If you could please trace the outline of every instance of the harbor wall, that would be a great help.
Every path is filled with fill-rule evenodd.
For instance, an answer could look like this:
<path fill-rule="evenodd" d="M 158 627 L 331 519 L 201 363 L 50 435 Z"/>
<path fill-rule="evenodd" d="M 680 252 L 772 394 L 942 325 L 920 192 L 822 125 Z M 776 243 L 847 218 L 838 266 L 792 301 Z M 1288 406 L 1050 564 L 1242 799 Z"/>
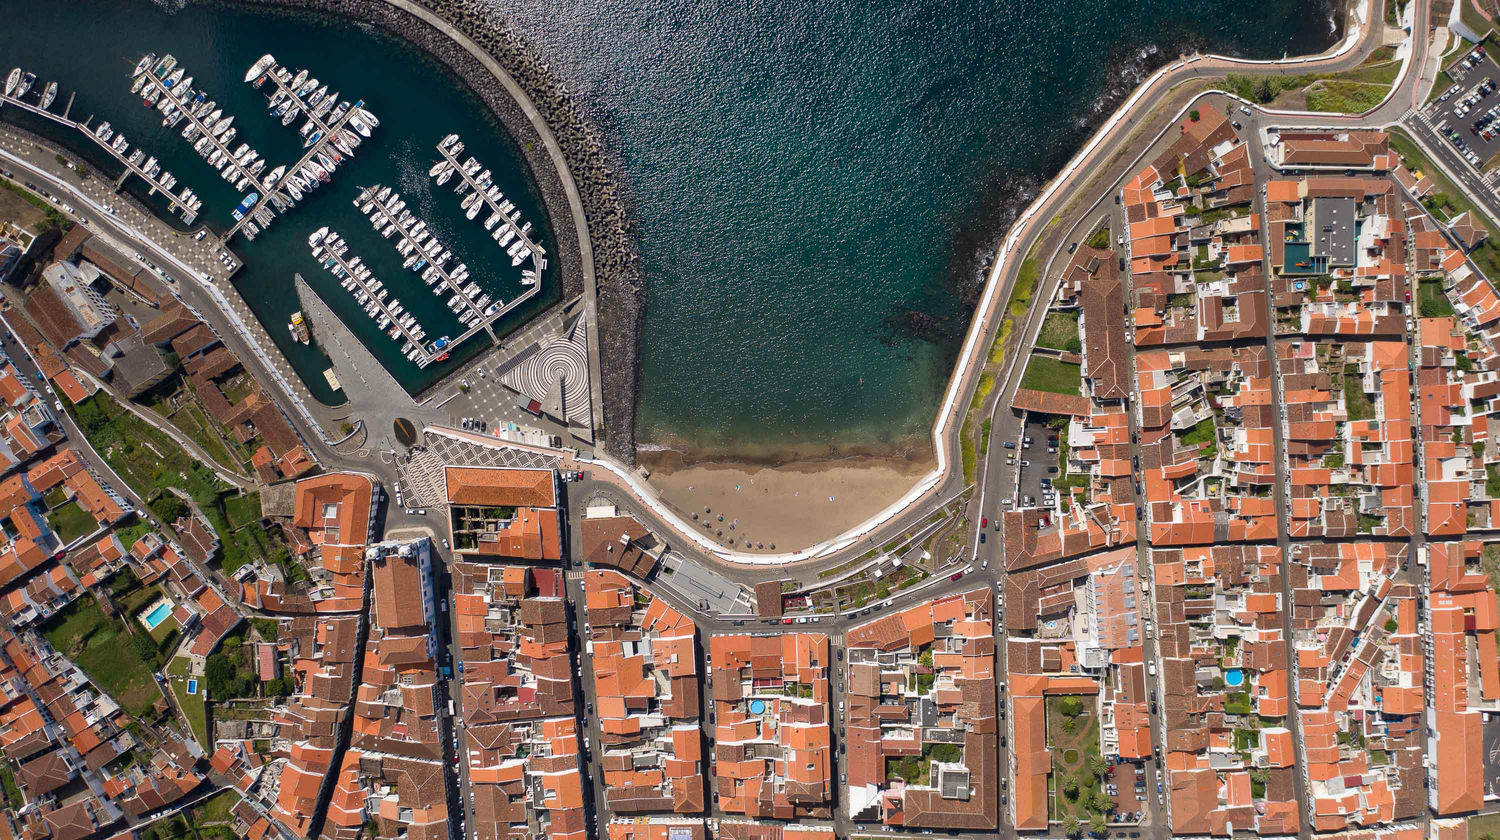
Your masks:
<path fill-rule="evenodd" d="M 467 83 L 519 144 L 541 192 L 556 243 L 553 254 L 563 285 L 563 301 L 592 292 L 597 303 L 600 368 L 605 449 L 617 461 L 635 464 L 635 426 L 640 336 L 644 305 L 644 283 L 625 193 L 617 176 L 620 168 L 597 127 L 511 23 L 478 0 L 412 0 L 455 27 L 489 54 L 521 88 L 555 136 L 575 185 L 585 214 L 596 289 L 584 288 L 584 251 L 576 235 L 562 179 L 519 101 L 473 55 L 443 32 L 385 0 L 241 0 L 252 5 L 331 14 L 373 24 L 439 60 Z"/>

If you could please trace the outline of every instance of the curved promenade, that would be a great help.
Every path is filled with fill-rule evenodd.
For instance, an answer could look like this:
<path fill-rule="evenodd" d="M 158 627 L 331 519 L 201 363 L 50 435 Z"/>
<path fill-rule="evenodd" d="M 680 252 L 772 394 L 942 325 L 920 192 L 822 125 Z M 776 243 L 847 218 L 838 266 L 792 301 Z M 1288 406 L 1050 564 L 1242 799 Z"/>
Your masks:
<path fill-rule="evenodd" d="M 838 562 L 841 550 L 865 541 L 881 542 L 880 535 L 893 533 L 930 511 L 937 501 L 959 490 L 962 481 L 959 433 L 965 408 L 969 405 L 1004 310 L 1024 258 L 1045 236 L 1071 200 L 1082 198 L 1079 207 L 1098 203 L 1076 193 L 1088 180 L 1110 173 L 1109 155 L 1129 139 L 1136 119 L 1149 114 L 1182 83 L 1241 71 L 1262 74 L 1293 74 L 1342 71 L 1359 65 L 1382 41 L 1384 22 L 1375 16 L 1375 0 L 1363 0 L 1354 8 L 1350 34 L 1336 47 L 1323 55 L 1274 60 L 1249 60 L 1210 55 L 1182 59 L 1159 68 L 1131 94 L 1016 220 L 997 254 L 931 432 L 937 459 L 935 468 L 920 479 L 908 493 L 874 517 L 836 537 L 800 551 L 771 555 L 730 551 L 697 531 L 629 470 L 605 457 L 584 462 L 612 471 L 608 482 L 623 487 L 678 538 L 689 540 L 704 553 L 726 563 L 753 566 L 781 566 L 811 560 Z M 1412 63 L 1425 64 L 1428 0 L 1419 0 L 1413 13 L 1413 44 L 1405 65 L 1385 102 L 1367 115 L 1304 115 L 1328 121 L 1375 125 L 1387 122 L 1407 109 L 1405 93 L 1415 90 L 1419 96 L 1424 72 L 1409 73 Z M 1011 371 L 996 390 L 996 401 L 1007 401 L 1015 391 L 1014 356 Z M 1039 310 L 1034 302 L 1028 325 Z"/>

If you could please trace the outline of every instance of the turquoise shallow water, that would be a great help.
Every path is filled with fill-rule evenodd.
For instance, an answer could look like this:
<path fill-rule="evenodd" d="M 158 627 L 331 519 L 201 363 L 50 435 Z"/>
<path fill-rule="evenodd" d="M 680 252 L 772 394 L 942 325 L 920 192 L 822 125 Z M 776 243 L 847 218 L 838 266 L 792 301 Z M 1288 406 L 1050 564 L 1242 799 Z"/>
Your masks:
<path fill-rule="evenodd" d="M 260 91 L 242 81 L 247 67 L 268 51 L 290 67 L 304 67 L 349 99 L 363 98 L 382 123 L 332 179 L 251 243 L 237 237 L 230 245 L 247 260 L 235 283 L 319 400 L 338 401 L 321 373 L 329 365 L 322 351 L 293 342 L 286 324 L 299 303 L 292 291 L 293 272 L 301 274 L 409 392 L 420 390 L 487 345 L 482 335 L 464 344 L 447 364 L 419 370 L 312 257 L 305 241 L 312 231 L 329 224 L 350 242 L 349 258 L 358 255 L 426 327 L 429 339 L 461 333 L 459 322 L 413 272 L 403 271 L 393 240 L 382 239 L 351 203 L 362 185 L 378 183 L 399 188 L 412 211 L 424 219 L 492 296 L 510 300 L 520 295 L 520 273 L 486 235 L 479 221 L 466 221 L 451 187 L 435 188 L 426 173 L 438 156 L 434 145 L 447 133 L 460 133 L 470 154 L 477 156 L 551 250 L 550 225 L 514 142 L 459 80 L 434 61 L 374 29 L 332 19 L 201 3 L 160 5 L 129 0 L 73 0 L 42 3 L 0 0 L 0 13 L 8 23 L 0 35 L 0 60 L 5 72 L 17 64 L 61 86 L 56 111 L 76 92 L 71 117 L 108 121 L 205 199 L 200 221 L 225 231 L 240 196 L 192 150 L 176 129 L 161 127 L 160 114 L 130 95 L 131 70 L 144 52 L 172 53 L 200 87 L 236 118 L 237 139 L 256 148 L 271 166 L 296 161 L 303 153 L 296 123 L 286 128 L 265 113 L 269 83 Z M 119 165 L 78 134 L 9 108 L 1 116 L 61 141 L 112 173 Z M 496 325 L 504 333 L 561 296 L 554 267 L 543 273 L 543 291 Z"/>
<path fill-rule="evenodd" d="M 495 2 L 582 97 L 622 156 L 648 283 L 638 432 L 644 442 L 739 456 L 890 448 L 924 436 L 947 377 L 982 263 L 1017 209 L 1067 159 L 1118 98 L 1167 57 L 1198 48 L 1258 58 L 1319 51 L 1337 39 L 1329 0 L 947 0 L 835 0 L 819 3 L 563 0 Z M 383 122 L 375 143 L 309 202 L 244 251 L 253 263 L 240 285 L 314 389 L 326 399 L 321 357 L 286 340 L 292 270 L 317 285 L 373 347 L 392 349 L 305 252 L 306 233 L 331 221 L 388 283 L 401 273 L 393 252 L 348 205 L 357 183 L 400 183 L 473 268 L 490 252 L 450 195 L 424 192 L 433 142 L 451 130 L 462 134 L 551 242 L 550 229 L 507 136 L 487 123 L 477 100 L 431 61 L 364 27 L 200 3 L 167 9 L 137 2 L 0 0 L 0 54 L 81 93 L 78 107 L 116 122 L 145 119 L 126 96 L 128 68 L 143 50 L 171 51 L 240 116 L 241 138 L 275 159 L 295 153 L 294 133 L 259 117 L 254 91 L 240 82 L 245 66 L 267 49 L 368 100 Z M 208 221 L 222 223 L 237 200 L 178 137 L 143 125 L 126 129 L 208 200 Z M 398 359 L 394 372 L 409 389 L 430 380 Z M 442 304 L 422 289 L 400 297 L 421 304 Z M 494 272 L 496 285 L 511 282 L 507 264 Z"/>

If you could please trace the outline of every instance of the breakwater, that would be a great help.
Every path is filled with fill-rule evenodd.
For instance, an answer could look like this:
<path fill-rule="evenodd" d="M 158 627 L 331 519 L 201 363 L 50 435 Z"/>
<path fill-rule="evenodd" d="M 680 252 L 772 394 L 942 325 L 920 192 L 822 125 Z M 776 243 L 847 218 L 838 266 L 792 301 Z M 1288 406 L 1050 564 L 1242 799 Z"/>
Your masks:
<path fill-rule="evenodd" d="M 644 283 L 624 195 L 617 176 L 618 164 L 610 155 L 600 133 L 562 83 L 509 22 L 471 0 L 423 0 L 420 4 L 466 35 L 500 64 L 521 88 L 551 130 L 565 158 L 585 213 L 596 286 L 605 444 L 612 457 L 633 464 L 635 456 L 635 422 L 640 334 L 644 305 Z M 431 55 L 464 80 L 516 140 L 537 183 L 557 241 L 555 256 L 565 301 L 590 291 L 584 288 L 583 250 L 576 236 L 561 178 L 521 105 L 475 57 L 445 33 L 384 0 L 244 0 L 251 5 L 333 14 L 379 27 Z"/>

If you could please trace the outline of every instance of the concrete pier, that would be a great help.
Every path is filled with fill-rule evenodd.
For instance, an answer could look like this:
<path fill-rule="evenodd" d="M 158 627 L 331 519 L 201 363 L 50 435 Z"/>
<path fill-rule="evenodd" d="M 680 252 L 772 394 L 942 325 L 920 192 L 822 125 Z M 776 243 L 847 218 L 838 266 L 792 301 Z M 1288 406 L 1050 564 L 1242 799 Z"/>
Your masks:
<path fill-rule="evenodd" d="M 0 95 L 0 103 L 12 105 L 80 132 L 114 158 L 127 170 L 121 181 L 121 186 L 131 173 L 142 179 L 151 187 L 153 192 L 160 192 L 172 199 L 174 211 L 179 212 L 185 224 L 192 224 L 198 215 L 196 209 L 191 209 L 186 197 L 189 191 L 185 188 L 180 192 L 175 192 L 166 186 L 156 177 L 147 174 L 144 168 L 130 162 L 126 154 L 116 150 L 110 143 L 100 138 L 86 123 L 73 121 L 66 117 L 23 101 L 17 97 Z"/>

